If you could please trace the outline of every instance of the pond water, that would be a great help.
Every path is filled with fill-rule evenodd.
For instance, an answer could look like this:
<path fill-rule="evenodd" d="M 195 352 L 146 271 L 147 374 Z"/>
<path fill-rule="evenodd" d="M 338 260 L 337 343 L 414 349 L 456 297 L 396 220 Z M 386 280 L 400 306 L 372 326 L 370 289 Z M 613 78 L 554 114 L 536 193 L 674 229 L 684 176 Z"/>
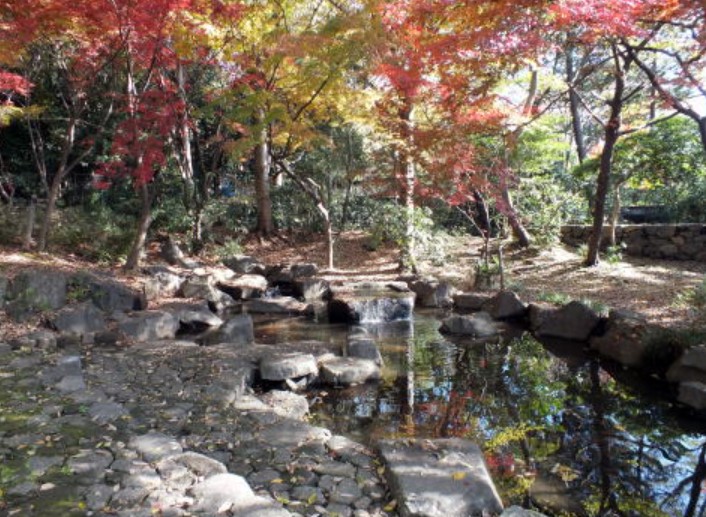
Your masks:
<path fill-rule="evenodd" d="M 464 437 L 476 442 L 485 450 L 486 460 L 505 503 L 527 506 L 540 502 L 542 511 L 557 515 L 706 516 L 706 422 L 690 419 L 669 402 L 667 385 L 643 379 L 584 354 L 580 345 L 567 343 L 541 344 L 525 332 L 510 329 L 502 340 L 480 341 L 449 339 L 438 333 L 439 319 L 435 314 L 421 314 L 412 321 L 365 327 L 376 340 L 385 360 L 381 382 L 345 389 L 317 389 L 311 393 L 313 421 L 337 433 L 371 445 L 383 437 Z M 344 345 L 349 330 L 347 326 L 321 324 L 295 319 L 256 326 L 257 341 L 274 343 L 310 339 Z"/>

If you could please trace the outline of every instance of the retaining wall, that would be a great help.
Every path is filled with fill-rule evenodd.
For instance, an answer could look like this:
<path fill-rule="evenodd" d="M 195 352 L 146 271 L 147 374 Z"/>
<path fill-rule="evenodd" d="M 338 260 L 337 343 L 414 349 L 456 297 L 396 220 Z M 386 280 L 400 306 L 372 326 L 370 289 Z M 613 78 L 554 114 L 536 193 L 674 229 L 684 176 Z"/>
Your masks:
<path fill-rule="evenodd" d="M 622 244 L 624 253 L 629 255 L 672 260 L 691 260 L 706 262 L 706 224 L 646 224 L 644 225 L 619 225 L 616 229 L 616 241 Z M 570 245 L 577 246 L 587 243 L 591 232 L 591 227 L 583 225 L 566 225 L 561 228 L 561 241 Z M 605 248 L 610 229 L 607 225 L 603 234 L 603 247 Z"/>

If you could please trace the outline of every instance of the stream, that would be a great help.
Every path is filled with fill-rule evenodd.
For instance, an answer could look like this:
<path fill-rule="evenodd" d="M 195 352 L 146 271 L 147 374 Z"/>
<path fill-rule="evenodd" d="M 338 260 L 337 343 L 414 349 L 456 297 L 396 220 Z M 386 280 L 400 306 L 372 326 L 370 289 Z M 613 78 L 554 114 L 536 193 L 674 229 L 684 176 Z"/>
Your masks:
<path fill-rule="evenodd" d="M 551 515 L 706 516 L 706 423 L 689 417 L 670 402 L 669 385 L 642 377 L 586 354 L 579 343 L 541 343 L 520 329 L 510 329 L 500 338 L 483 341 L 451 338 L 438 334 L 439 313 L 421 312 L 412 321 L 362 325 L 375 340 L 384 358 L 382 381 L 344 389 L 314 389 L 309 393 L 313 422 L 370 446 L 383 437 L 463 437 L 478 443 L 485 451 L 486 461 L 505 504 L 534 505 Z M 310 339 L 344 346 L 350 327 L 293 319 L 257 323 L 256 341 L 276 344 Z"/>

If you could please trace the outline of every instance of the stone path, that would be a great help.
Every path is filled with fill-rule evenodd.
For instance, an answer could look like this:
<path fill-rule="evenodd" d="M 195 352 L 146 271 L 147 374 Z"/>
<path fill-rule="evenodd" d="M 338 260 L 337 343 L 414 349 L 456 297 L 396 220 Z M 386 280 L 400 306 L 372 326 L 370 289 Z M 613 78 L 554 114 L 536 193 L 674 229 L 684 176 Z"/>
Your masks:
<path fill-rule="evenodd" d="M 0 344 L 0 486 L 3 490 L 0 514 L 49 516 L 94 515 L 144 516 L 233 515 L 272 517 L 294 515 L 383 516 L 391 500 L 373 453 L 362 446 L 303 421 L 302 397 L 291 393 L 255 397 L 249 389 L 259 357 L 272 351 L 263 345 L 240 349 L 226 345 L 203 347 L 184 341 L 159 341 L 123 349 L 109 348 L 57 349 L 51 341 L 36 341 L 16 350 Z"/>

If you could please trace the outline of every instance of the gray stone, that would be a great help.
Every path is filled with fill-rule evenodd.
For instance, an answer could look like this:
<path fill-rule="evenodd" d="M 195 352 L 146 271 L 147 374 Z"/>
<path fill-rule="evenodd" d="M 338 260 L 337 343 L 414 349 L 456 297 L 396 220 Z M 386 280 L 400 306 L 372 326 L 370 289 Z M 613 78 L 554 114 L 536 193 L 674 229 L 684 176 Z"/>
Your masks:
<path fill-rule="evenodd" d="M 118 312 L 122 312 L 134 310 L 142 310 L 146 308 L 147 304 L 143 293 L 134 291 L 130 288 L 112 279 L 100 277 L 86 273 L 82 273 L 74 276 L 70 279 L 70 286 L 74 292 L 81 292 L 85 290 L 87 298 L 91 300 L 98 308 L 107 313 Z"/>
<path fill-rule="evenodd" d="M 16 496 L 25 497 L 32 494 L 37 493 L 39 486 L 37 483 L 27 481 L 11 487 L 7 490 L 7 494 L 11 496 Z"/>
<path fill-rule="evenodd" d="M 264 357 L 260 361 L 260 375 L 264 380 L 279 381 L 312 375 L 316 376 L 318 373 L 317 361 L 313 355 L 294 352 L 288 353 L 277 353 Z"/>
<path fill-rule="evenodd" d="M 272 408 L 277 415 L 298 420 L 303 420 L 309 412 L 309 405 L 306 397 L 287 391 L 274 390 L 264 394 L 262 397 L 263 402 Z"/>
<path fill-rule="evenodd" d="M 381 375 L 380 368 L 375 361 L 351 357 L 336 357 L 325 361 L 321 365 L 321 378 L 325 382 L 335 386 L 341 385 L 346 386 L 365 383 L 370 380 L 379 380 Z"/>
<path fill-rule="evenodd" d="M 314 471 L 318 474 L 322 475 L 322 479 L 318 486 L 331 491 L 335 485 L 335 480 L 332 485 L 327 486 L 323 479 L 323 476 L 330 476 L 332 478 L 354 478 L 356 474 L 356 468 L 352 465 L 348 463 L 340 461 L 328 460 L 330 461 L 322 461 L 314 467 Z"/>
<path fill-rule="evenodd" d="M 528 317 L 531 331 L 535 331 L 549 318 L 560 309 L 556 306 L 546 302 L 534 302 L 529 304 L 528 311 Z"/>
<path fill-rule="evenodd" d="M 291 267 L 291 273 L 294 278 L 310 277 L 315 276 L 318 272 L 318 268 L 316 264 L 310 263 L 301 263 L 299 264 L 293 264 Z"/>
<path fill-rule="evenodd" d="M 409 284 L 410 289 L 417 294 L 416 304 L 422 307 L 451 307 L 454 302 L 453 297 L 455 293 L 455 289 L 449 284 L 445 282 L 440 282 L 435 279 L 424 279 L 413 282 Z"/>
<path fill-rule="evenodd" d="M 158 432 L 150 432 L 143 435 L 133 437 L 129 443 L 129 447 L 135 450 L 148 462 L 153 462 L 170 456 L 174 456 L 182 453 L 182 446 L 173 438 Z"/>
<path fill-rule="evenodd" d="M 706 345 L 699 345 L 688 349 L 670 366 L 666 373 L 666 379 L 670 382 L 676 383 L 694 381 L 706 384 Z"/>
<path fill-rule="evenodd" d="M 34 313 L 62 308 L 67 303 L 67 288 L 68 284 L 67 277 L 63 272 L 39 269 L 34 269 L 18 273 L 10 284 L 6 294 L 7 303 L 6 310 L 9 315 L 19 321 L 24 321 Z"/>
<path fill-rule="evenodd" d="M 174 297 L 180 290 L 184 280 L 179 274 L 171 271 L 166 268 L 162 268 L 164 269 L 148 273 L 152 275 L 146 279 L 143 286 L 145 300 L 150 301 L 158 300 L 162 298 Z"/>
<path fill-rule="evenodd" d="M 114 492 L 112 487 L 105 484 L 96 484 L 88 488 L 84 495 L 87 509 L 93 511 L 97 511 L 103 509 L 108 503 Z"/>
<path fill-rule="evenodd" d="M 69 375 L 62 378 L 60 382 L 55 386 L 60 392 L 65 393 L 73 393 L 85 390 L 86 389 L 86 385 L 82 375 Z"/>
<path fill-rule="evenodd" d="M 706 409 L 706 384 L 699 382 L 681 382 L 679 388 L 678 401 L 700 411 Z"/>
<path fill-rule="evenodd" d="M 180 292 L 183 297 L 188 298 L 199 298 L 207 301 L 210 308 L 217 312 L 221 312 L 227 308 L 235 306 L 236 302 L 233 298 L 217 288 L 213 285 L 213 281 L 210 275 L 204 276 L 194 276 L 186 280 L 182 285 Z"/>
<path fill-rule="evenodd" d="M 174 338 L 179 328 L 179 321 L 172 313 L 161 311 L 146 311 L 134 314 L 122 321 L 118 325 L 120 331 L 128 337 L 138 342 L 145 342 L 154 340 Z"/>
<path fill-rule="evenodd" d="M 246 274 L 237 278 L 219 282 L 217 285 L 218 288 L 237 300 L 243 299 L 256 298 L 263 296 L 268 286 L 268 281 L 263 275 Z"/>
<path fill-rule="evenodd" d="M 229 318 L 218 330 L 207 338 L 207 343 L 228 343 L 233 345 L 242 346 L 248 345 L 254 342 L 254 329 L 252 317 L 248 314 L 239 314 Z"/>
<path fill-rule="evenodd" d="M 105 469 L 112 463 L 114 459 L 111 453 L 105 450 L 100 449 L 96 450 L 86 450 L 82 451 L 68 459 L 67 464 L 68 467 L 75 475 L 98 478 L 103 477 Z"/>
<path fill-rule="evenodd" d="M 223 264 L 238 274 L 256 274 L 261 275 L 265 273 L 265 267 L 262 263 L 250 256 L 239 255 L 234 257 L 225 259 L 223 260 Z"/>
<path fill-rule="evenodd" d="M 211 476 L 193 487 L 192 492 L 195 499 L 195 510 L 199 512 L 209 512 L 214 515 L 227 511 L 235 507 L 241 507 L 252 503 L 256 496 L 245 479 L 234 474 L 226 473 L 222 473 Z"/>
<path fill-rule="evenodd" d="M 199 453 L 189 451 L 184 453 L 168 457 L 165 461 L 169 461 L 185 467 L 197 476 L 207 478 L 214 475 L 226 473 L 227 469 L 223 463 Z"/>
<path fill-rule="evenodd" d="M 315 504 L 323 504 L 327 501 L 323 492 L 320 488 L 312 486 L 297 486 L 292 490 L 291 495 L 293 499 L 306 502 L 310 505 Z"/>
<path fill-rule="evenodd" d="M 341 504 L 350 505 L 363 496 L 364 495 L 354 479 L 350 478 L 343 478 L 331 492 L 328 499 L 332 502 Z"/>
<path fill-rule="evenodd" d="M 641 316 L 623 311 L 611 311 L 608 320 L 606 331 L 602 336 L 595 336 L 591 338 L 590 343 L 591 348 L 600 354 L 628 367 L 638 367 L 642 365 L 645 351 L 647 346 L 647 335 L 648 329 L 646 321 Z"/>
<path fill-rule="evenodd" d="M 486 293 L 470 292 L 472 293 L 462 293 L 453 296 L 454 307 L 459 310 L 466 311 L 480 311 L 483 307 L 492 297 L 492 294 Z"/>
<path fill-rule="evenodd" d="M 31 474 L 36 477 L 42 477 L 50 468 L 64 464 L 64 458 L 59 456 L 31 456 L 28 461 L 28 466 Z"/>
<path fill-rule="evenodd" d="M 331 503 L 326 506 L 325 511 L 325 515 L 340 517 L 351 517 L 353 514 L 353 510 L 349 506 L 339 503 Z"/>
<path fill-rule="evenodd" d="M 173 313 L 181 325 L 190 329 L 198 330 L 207 327 L 215 328 L 219 327 L 223 324 L 223 320 L 211 311 L 206 300 L 201 303 L 175 303 L 164 305 L 163 309 Z"/>
<path fill-rule="evenodd" d="M 499 328 L 490 315 L 484 312 L 480 312 L 469 316 L 459 315 L 454 315 L 450 316 L 443 321 L 439 331 L 444 333 L 477 337 L 481 338 L 493 336 L 499 334 Z"/>
<path fill-rule="evenodd" d="M 491 315 L 492 318 L 497 320 L 519 318 L 524 317 L 527 311 L 527 305 L 521 301 L 517 294 L 511 291 L 500 291 L 483 306 L 483 310 Z"/>
<path fill-rule="evenodd" d="M 139 516 L 131 508 L 142 503 L 149 496 L 149 490 L 142 487 L 128 487 L 114 493 L 111 500 L 111 507 L 119 509 L 124 508 L 130 508 L 130 515 Z"/>
<path fill-rule="evenodd" d="M 547 517 L 543 514 L 535 511 L 524 509 L 518 506 L 512 506 L 505 509 L 501 515 L 500 513 L 500 517 Z"/>
<path fill-rule="evenodd" d="M 85 302 L 79 305 L 65 308 L 58 312 L 51 322 L 52 326 L 59 332 L 77 335 L 84 335 L 104 331 L 106 327 L 104 314 L 93 304 L 89 302 Z"/>
<path fill-rule="evenodd" d="M 378 365 L 382 365 L 382 356 L 375 342 L 371 339 L 358 338 L 356 337 L 351 338 L 349 337 L 346 348 L 346 356 L 351 357 L 371 360 Z"/>
<path fill-rule="evenodd" d="M 400 514 L 404 516 L 455 517 L 464 517 L 500 513 L 504 508 L 485 465 L 482 452 L 478 446 L 468 441 L 460 439 L 426 440 L 406 440 L 388 440 L 380 442 L 380 451 L 388 467 L 386 472 L 393 494 L 398 501 Z"/>
<path fill-rule="evenodd" d="M 91 405 L 88 410 L 88 414 L 93 421 L 101 425 L 109 423 L 129 414 L 123 405 L 116 402 L 112 402 L 97 402 Z"/>
<path fill-rule="evenodd" d="M 246 307 L 248 313 L 257 314 L 275 314 L 298 315 L 308 315 L 312 313 L 313 309 L 311 305 L 306 303 L 301 302 L 292 297 L 283 296 L 261 299 L 256 299 L 248 301 Z"/>
<path fill-rule="evenodd" d="M 578 341 L 586 341 L 601 321 L 597 313 L 580 301 L 572 301 L 547 317 L 537 330 L 538 335 Z"/>

